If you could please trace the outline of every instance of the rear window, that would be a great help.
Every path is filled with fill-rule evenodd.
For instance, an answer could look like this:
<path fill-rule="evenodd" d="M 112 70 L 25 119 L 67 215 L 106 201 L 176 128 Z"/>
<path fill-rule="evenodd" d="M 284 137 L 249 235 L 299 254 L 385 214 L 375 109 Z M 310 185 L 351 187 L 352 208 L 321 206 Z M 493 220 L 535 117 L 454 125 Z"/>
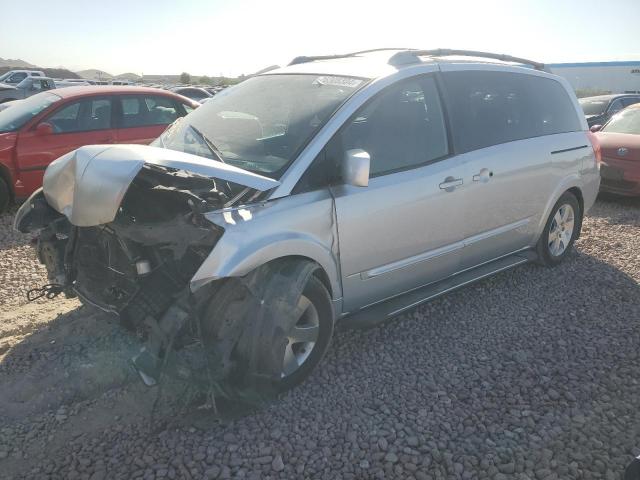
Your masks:
<path fill-rule="evenodd" d="M 499 144 L 540 136 L 581 130 L 582 127 L 571 99 L 562 85 L 555 80 L 531 75 L 506 72 L 476 71 L 462 71 L 443 73 L 445 90 L 448 101 L 454 140 L 457 152 L 462 153 Z"/>

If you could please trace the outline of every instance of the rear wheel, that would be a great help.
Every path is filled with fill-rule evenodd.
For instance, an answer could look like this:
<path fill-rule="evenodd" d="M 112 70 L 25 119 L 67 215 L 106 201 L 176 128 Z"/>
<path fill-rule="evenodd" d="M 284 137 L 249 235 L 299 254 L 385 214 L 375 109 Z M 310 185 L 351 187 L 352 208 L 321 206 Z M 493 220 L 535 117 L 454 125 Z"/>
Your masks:
<path fill-rule="evenodd" d="M 538 261 L 544 265 L 554 266 L 562 262 L 572 247 L 580 231 L 582 222 L 582 214 L 579 203 L 575 196 L 569 192 L 565 192 L 555 205 L 551 212 L 537 246 Z"/>
<path fill-rule="evenodd" d="M 4 179 L 0 177 L 0 213 L 4 213 L 7 209 L 10 203 L 11 195 L 9 187 Z"/>

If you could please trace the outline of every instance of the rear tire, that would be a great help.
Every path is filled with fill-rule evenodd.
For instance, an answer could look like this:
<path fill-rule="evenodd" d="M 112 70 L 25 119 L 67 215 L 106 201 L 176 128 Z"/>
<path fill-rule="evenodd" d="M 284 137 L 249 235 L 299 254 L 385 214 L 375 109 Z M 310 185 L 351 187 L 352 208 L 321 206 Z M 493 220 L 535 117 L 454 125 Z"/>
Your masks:
<path fill-rule="evenodd" d="M 574 243 L 580 232 L 582 223 L 582 212 L 577 198 L 571 192 L 565 192 L 559 199 L 552 209 L 536 248 L 539 263 L 546 266 L 555 266 L 561 263 L 572 249 Z"/>
<path fill-rule="evenodd" d="M 0 177 L 0 214 L 5 212 L 9 205 L 11 198 L 11 193 L 9 187 L 4 179 Z"/>

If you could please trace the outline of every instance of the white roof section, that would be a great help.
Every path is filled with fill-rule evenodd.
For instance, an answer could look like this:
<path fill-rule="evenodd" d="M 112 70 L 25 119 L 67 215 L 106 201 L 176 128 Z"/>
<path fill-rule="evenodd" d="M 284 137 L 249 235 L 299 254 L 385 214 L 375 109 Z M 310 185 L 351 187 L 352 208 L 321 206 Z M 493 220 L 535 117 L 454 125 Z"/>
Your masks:
<path fill-rule="evenodd" d="M 269 71 L 264 74 L 286 74 L 290 73 L 301 74 L 314 74 L 346 76 L 368 78 L 376 78 L 389 75 L 398 71 L 398 68 L 388 64 L 388 59 L 396 52 L 385 52 L 366 54 L 343 58 L 327 60 L 319 60 L 287 66 L 279 69 Z"/>
<path fill-rule="evenodd" d="M 340 58 L 318 59 L 296 64 L 262 73 L 266 75 L 277 74 L 306 74 L 333 75 L 359 77 L 371 79 L 384 77 L 405 69 L 414 68 L 418 65 L 437 64 L 457 64 L 487 66 L 488 65 L 519 70 L 523 69 L 530 72 L 534 69 L 529 65 L 495 59 L 488 59 L 481 56 L 459 55 L 452 54 L 448 55 L 421 55 L 410 57 L 416 50 L 410 49 L 390 49 L 378 51 L 358 53 Z M 408 58 L 414 58 L 413 62 L 396 62 L 392 57 L 396 56 L 396 59 L 406 53 Z"/>

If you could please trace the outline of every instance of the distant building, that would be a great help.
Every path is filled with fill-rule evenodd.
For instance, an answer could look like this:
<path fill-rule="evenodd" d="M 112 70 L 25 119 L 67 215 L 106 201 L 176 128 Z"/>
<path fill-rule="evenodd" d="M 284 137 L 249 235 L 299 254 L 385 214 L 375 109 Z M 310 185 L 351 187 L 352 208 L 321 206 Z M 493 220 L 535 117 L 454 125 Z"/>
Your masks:
<path fill-rule="evenodd" d="M 640 93 L 640 61 L 615 61 L 611 62 L 562 63 L 547 65 L 552 72 L 567 79 L 576 91 L 590 91 L 602 93 Z"/>

